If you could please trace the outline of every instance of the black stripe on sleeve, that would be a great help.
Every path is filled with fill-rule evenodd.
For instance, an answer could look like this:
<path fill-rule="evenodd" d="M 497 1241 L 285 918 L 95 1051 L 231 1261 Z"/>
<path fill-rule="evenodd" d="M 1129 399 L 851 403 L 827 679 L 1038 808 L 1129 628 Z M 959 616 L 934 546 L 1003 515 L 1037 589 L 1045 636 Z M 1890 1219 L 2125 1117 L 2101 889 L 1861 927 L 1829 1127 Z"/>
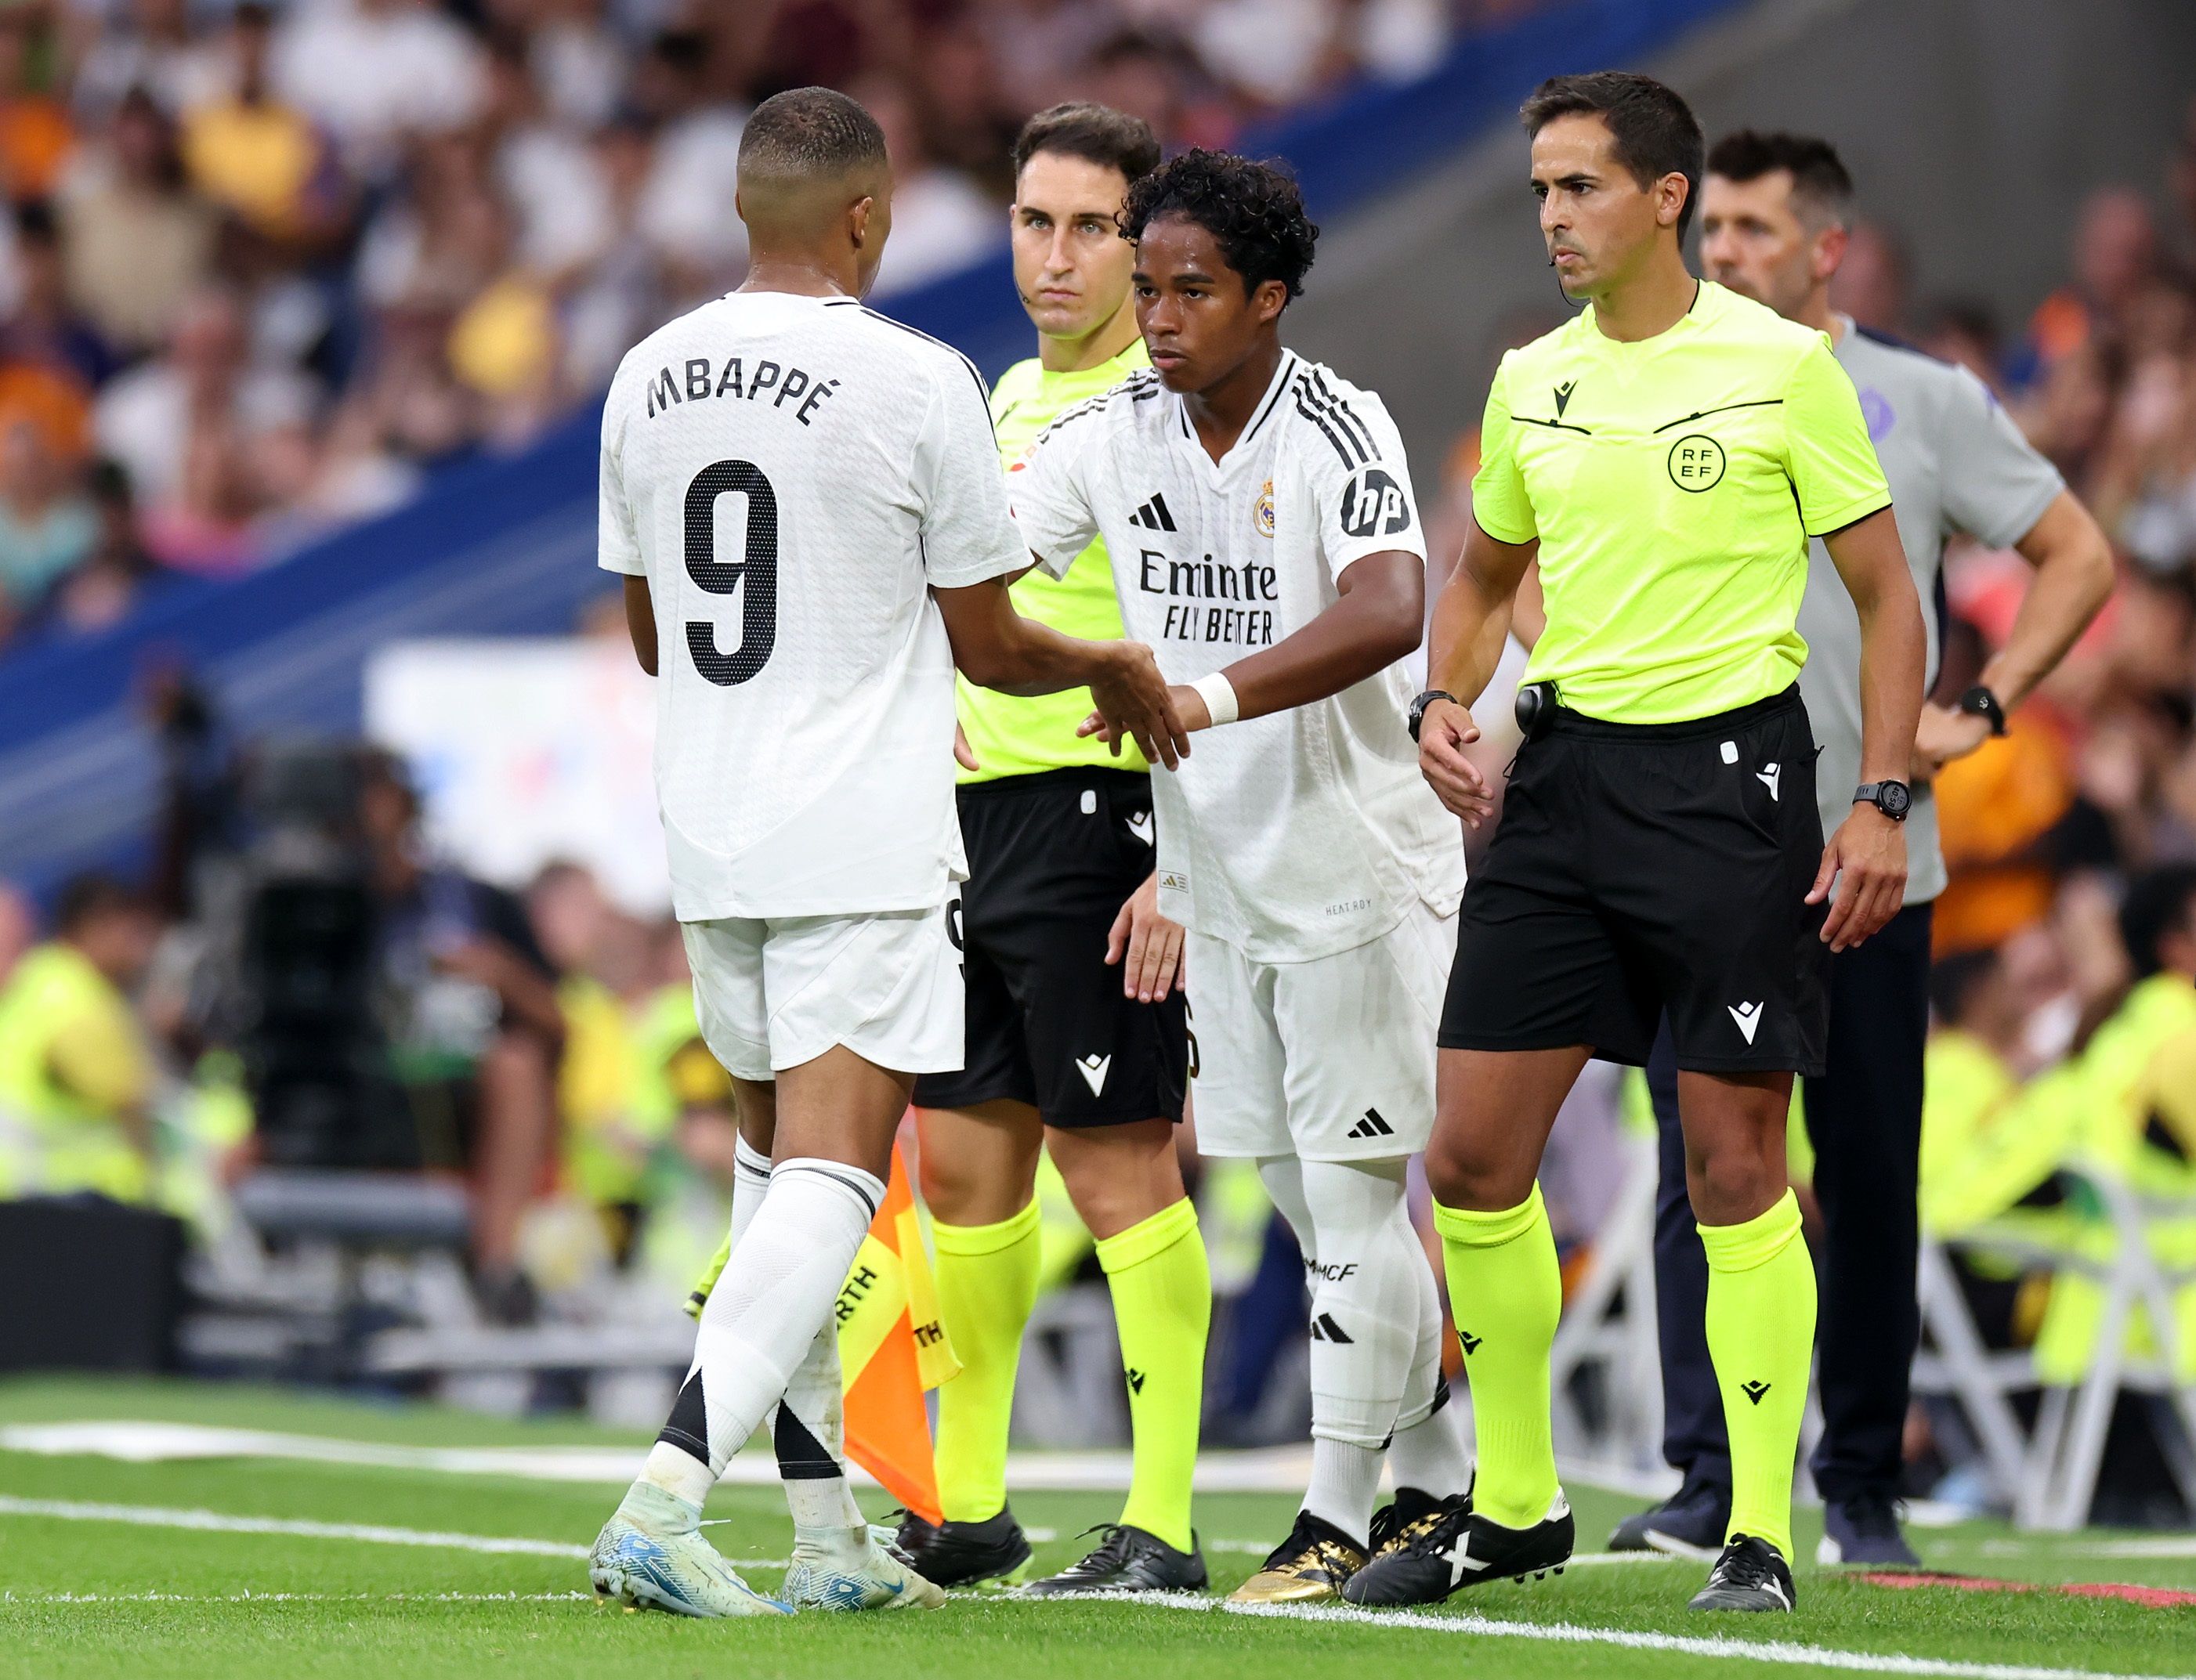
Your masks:
<path fill-rule="evenodd" d="M 1354 471 L 1359 464 L 1335 430 L 1322 416 L 1309 406 L 1303 391 L 1299 390 L 1296 394 L 1296 407 L 1300 415 L 1310 421 L 1324 434 L 1335 450 L 1345 471 Z"/>
<path fill-rule="evenodd" d="M 1367 426 L 1355 414 L 1345 400 L 1331 390 L 1320 369 L 1312 367 L 1309 375 L 1333 413 L 1349 429 L 1372 460 L 1381 459 L 1381 453 Z"/>

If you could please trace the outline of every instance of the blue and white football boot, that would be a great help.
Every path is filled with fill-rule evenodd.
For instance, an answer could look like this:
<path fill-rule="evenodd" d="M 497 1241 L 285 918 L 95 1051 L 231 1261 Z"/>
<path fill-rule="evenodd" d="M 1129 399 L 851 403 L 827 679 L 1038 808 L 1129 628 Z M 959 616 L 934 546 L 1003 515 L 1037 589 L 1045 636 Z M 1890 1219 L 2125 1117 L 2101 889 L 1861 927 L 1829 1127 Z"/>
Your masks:
<path fill-rule="evenodd" d="M 590 1559 L 590 1578 L 597 1593 L 633 1609 L 651 1608 L 699 1618 L 789 1614 L 793 1607 L 753 1590 L 699 1533 L 700 1508 L 652 1484 L 636 1483 L 598 1535 Z"/>

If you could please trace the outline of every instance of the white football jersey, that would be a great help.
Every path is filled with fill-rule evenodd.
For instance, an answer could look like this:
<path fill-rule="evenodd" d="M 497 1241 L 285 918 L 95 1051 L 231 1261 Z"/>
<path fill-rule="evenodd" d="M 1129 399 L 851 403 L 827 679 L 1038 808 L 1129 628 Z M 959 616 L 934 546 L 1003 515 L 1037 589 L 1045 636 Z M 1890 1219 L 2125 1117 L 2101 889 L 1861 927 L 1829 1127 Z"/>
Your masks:
<path fill-rule="evenodd" d="M 1107 544 L 1128 637 L 1151 644 L 1170 683 L 1187 684 L 1284 639 L 1338 600 L 1337 580 L 1354 561 L 1379 551 L 1425 551 L 1404 449 L 1379 398 L 1286 351 L 1270 389 L 1235 447 L 1216 465 L 1196 437 L 1182 401 L 1147 371 L 1060 415 L 1009 471 L 1008 486 L 1022 533 L 1048 571 L 1061 573 L 1097 535 Z M 1153 771 L 1163 909 L 1263 963 L 1308 960 L 1352 949 L 1388 933 L 1416 903 L 1445 915 L 1457 905 L 1465 880 L 1460 831 L 1423 780 L 1406 720 L 1413 686 L 1401 661 L 1339 694 L 1309 706 L 1199 733 L 1179 772 Z"/>
<path fill-rule="evenodd" d="M 859 914 L 931 907 L 965 874 L 954 798 L 954 694 L 950 644 L 929 588 L 969 586 L 1029 563 L 1007 505 L 983 381 L 958 352 L 847 299 L 738 292 L 700 307 L 651 334 L 623 358 L 604 411 L 598 563 L 607 570 L 648 578 L 659 635 L 656 779 L 676 913 L 681 921 Z"/>

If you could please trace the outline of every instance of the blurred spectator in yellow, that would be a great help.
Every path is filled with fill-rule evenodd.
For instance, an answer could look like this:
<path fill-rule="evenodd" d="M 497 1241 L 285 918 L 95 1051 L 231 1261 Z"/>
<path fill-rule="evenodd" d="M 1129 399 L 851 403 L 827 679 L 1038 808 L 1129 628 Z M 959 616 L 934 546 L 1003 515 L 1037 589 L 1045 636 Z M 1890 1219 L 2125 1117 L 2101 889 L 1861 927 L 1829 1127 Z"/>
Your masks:
<path fill-rule="evenodd" d="M 123 1202 L 142 1201 L 150 1189 L 150 1120 L 155 1066 L 128 996 L 146 973 L 159 935 L 159 922 L 143 896 L 110 876 L 86 875 L 69 882 L 61 895 L 55 937 L 21 956 L 0 990 L 0 1186 L 9 1194 L 97 1192 Z"/>
<path fill-rule="evenodd" d="M 58 197 L 70 295 L 74 304 L 110 344 L 134 352 L 160 344 L 186 298 L 205 281 L 211 269 L 217 218 L 211 208 L 189 191 L 176 147 L 173 123 L 141 89 L 124 98 L 102 146 L 90 149 L 71 169 Z"/>
<path fill-rule="evenodd" d="M 565 1051 L 558 1078 L 562 1135 L 561 1184 L 597 1209 L 617 1263 L 627 1261 L 648 1208 L 665 1191 L 666 1156 L 674 1145 L 689 1166 L 729 1186 L 732 1164 L 731 1080 L 701 1040 L 677 925 L 651 928 L 610 905 L 593 875 L 582 866 L 562 862 L 546 866 L 528 892 L 528 909 L 544 950 L 561 973 L 557 995 L 566 1022 Z"/>
<path fill-rule="evenodd" d="M 268 66 L 274 19 L 267 6 L 247 0 L 235 9 L 227 41 L 234 68 L 221 96 L 191 107 L 182 118 L 181 151 L 193 183 L 207 199 L 236 214 L 251 230 L 277 241 L 297 241 L 321 233 L 338 215 L 344 193 L 331 150 L 309 118 L 274 95 Z"/>

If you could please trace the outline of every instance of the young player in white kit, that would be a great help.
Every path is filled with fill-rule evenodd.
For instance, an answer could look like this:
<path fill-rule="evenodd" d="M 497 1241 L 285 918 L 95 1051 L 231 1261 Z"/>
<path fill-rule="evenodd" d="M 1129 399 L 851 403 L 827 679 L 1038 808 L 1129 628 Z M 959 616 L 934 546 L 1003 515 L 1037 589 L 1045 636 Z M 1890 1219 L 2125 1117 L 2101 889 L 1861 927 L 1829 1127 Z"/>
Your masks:
<path fill-rule="evenodd" d="M 600 564 L 622 574 L 636 654 L 659 681 L 656 776 L 677 915 L 684 926 L 704 1037 L 734 1077 L 745 1134 L 775 1138 L 771 1175 L 702 1313 L 694 1364 L 646 1467 L 597 1540 L 589 1572 L 598 1591 L 627 1603 L 703 1616 L 938 1605 L 944 1594 L 874 1541 L 844 1481 L 834 1302 L 885 1189 L 891 1143 L 916 1073 L 960 1065 L 963 990 L 945 915 L 952 880 L 965 875 L 953 798 L 954 665 L 982 684 L 1031 694 L 1089 685 L 1108 727 L 1171 766 L 1180 730 L 1147 648 L 1078 641 L 1018 617 L 1005 585 L 1030 559 L 1007 509 L 983 384 L 965 357 L 862 307 L 888 231 L 892 185 L 881 131 L 858 104 L 809 88 L 768 100 L 749 119 L 740 146 L 738 201 L 754 253 L 744 286 L 656 332 L 624 359 L 604 413 Z M 701 1504 L 727 1461 L 771 1410 L 796 1534 L 782 1602 L 749 1589 L 698 1533 Z"/>
<path fill-rule="evenodd" d="M 1251 1602 L 1332 1597 L 1367 1557 L 1383 1452 L 1392 1453 L 1399 1494 L 1383 1534 L 1463 1497 L 1469 1472 L 1442 1403 L 1438 1296 L 1405 1209 L 1405 1162 L 1426 1140 L 1433 1113 L 1434 1043 L 1463 878 L 1457 828 L 1413 775 L 1404 667 L 1424 621 L 1423 541 L 1401 440 L 1378 399 L 1281 347 L 1277 321 L 1310 263 L 1315 234 L 1292 182 L 1263 165 L 1194 150 L 1130 186 L 1122 228 L 1138 244 L 1136 306 L 1153 368 L 1060 416 L 1008 477 L 1019 522 L 1040 563 L 1057 574 L 1097 536 L 1107 545 L 1127 633 L 1153 643 L 1187 725 L 1212 730 L 1182 775 L 1153 778 L 1162 910 L 1190 928 L 1185 964 L 1199 1054 L 1195 1101 L 1200 1151 L 1252 1158 L 1302 1244 L 1311 1283 L 1315 1473 L 1294 1531 L 1236 1596 Z"/>

